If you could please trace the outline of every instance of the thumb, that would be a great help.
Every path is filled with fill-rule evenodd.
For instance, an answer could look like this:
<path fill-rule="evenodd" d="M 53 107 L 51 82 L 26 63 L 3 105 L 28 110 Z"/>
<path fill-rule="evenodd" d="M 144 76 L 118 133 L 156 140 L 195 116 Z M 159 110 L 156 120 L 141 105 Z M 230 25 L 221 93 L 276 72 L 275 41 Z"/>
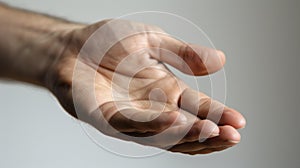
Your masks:
<path fill-rule="evenodd" d="M 225 62 L 225 56 L 223 52 L 215 49 L 210 48 L 192 44 L 188 44 L 178 40 L 166 35 L 162 35 L 162 39 L 160 45 L 160 54 L 155 58 L 161 61 L 167 63 L 186 74 L 198 76 L 210 74 L 215 72 L 219 70 L 224 66 Z"/>

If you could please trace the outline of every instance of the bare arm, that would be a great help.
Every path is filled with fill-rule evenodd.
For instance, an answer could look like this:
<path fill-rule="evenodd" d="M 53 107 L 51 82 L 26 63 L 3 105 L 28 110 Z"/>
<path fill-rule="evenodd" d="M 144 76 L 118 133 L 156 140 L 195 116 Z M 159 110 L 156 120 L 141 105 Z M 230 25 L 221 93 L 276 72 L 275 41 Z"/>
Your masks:
<path fill-rule="evenodd" d="M 45 78 L 50 65 L 51 66 L 62 51 L 68 39 L 64 36 L 72 29 L 78 27 L 82 27 L 83 25 L 72 23 L 61 19 L 27 11 L 25 10 L 16 9 L 0 3 L 0 57 L 0 77 L 4 77 L 36 84 L 43 86 L 45 83 Z"/>

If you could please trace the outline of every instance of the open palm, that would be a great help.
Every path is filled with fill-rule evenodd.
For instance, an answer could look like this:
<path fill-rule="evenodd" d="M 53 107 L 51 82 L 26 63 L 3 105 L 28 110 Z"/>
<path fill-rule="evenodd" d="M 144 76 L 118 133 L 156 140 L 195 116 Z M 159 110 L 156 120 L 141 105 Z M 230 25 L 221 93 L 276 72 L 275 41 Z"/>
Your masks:
<path fill-rule="evenodd" d="M 107 20 L 79 29 L 73 30 L 70 34 L 70 39 L 63 54 L 54 67 L 56 72 L 53 78 L 56 86 L 51 89 L 68 112 L 79 119 L 92 125 L 104 134 L 126 140 L 134 141 L 141 144 L 153 146 L 176 152 L 192 154 L 202 154 L 225 149 L 232 146 L 240 141 L 240 136 L 236 129 L 244 127 L 245 121 L 240 113 L 213 100 L 204 94 L 192 89 L 168 70 L 163 62 L 172 66 L 189 75 L 206 75 L 222 68 L 225 62 L 225 57 L 222 52 L 208 48 L 184 43 L 169 36 L 157 27 L 123 20 Z"/>

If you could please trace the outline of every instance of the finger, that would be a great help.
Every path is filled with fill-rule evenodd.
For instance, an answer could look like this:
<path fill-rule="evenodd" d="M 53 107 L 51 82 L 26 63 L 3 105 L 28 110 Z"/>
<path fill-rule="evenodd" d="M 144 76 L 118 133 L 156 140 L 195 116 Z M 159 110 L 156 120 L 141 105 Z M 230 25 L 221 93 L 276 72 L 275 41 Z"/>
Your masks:
<path fill-rule="evenodd" d="M 110 125 L 116 129 L 121 132 L 135 132 L 139 133 L 150 132 L 160 132 L 169 127 L 173 124 L 182 124 L 186 122 L 186 118 L 178 112 L 176 111 L 165 112 L 143 111 L 135 109 L 126 109 L 124 110 L 120 110 L 122 111 L 116 113 L 110 118 L 109 123 Z"/>
<path fill-rule="evenodd" d="M 215 49 L 210 48 L 197 45 L 189 44 L 178 40 L 169 36 L 162 35 L 161 39 L 162 39 L 160 47 L 160 51 L 159 55 L 154 55 L 157 59 L 161 61 L 169 64 L 176 68 L 184 73 L 192 75 L 205 75 L 213 73 L 219 70 L 224 66 L 225 62 L 225 56 L 223 52 Z"/>
<path fill-rule="evenodd" d="M 203 119 L 207 119 L 211 120 L 220 125 L 229 125 L 234 127 L 235 128 L 241 128 L 245 127 L 246 122 L 244 117 L 238 112 L 236 110 L 232 109 L 217 101 L 213 100 L 206 95 L 189 88 L 187 88 L 182 93 L 178 102 L 180 108 L 184 109 L 197 116 Z"/>
<path fill-rule="evenodd" d="M 163 130 L 173 124 L 182 124 L 186 122 L 186 117 L 180 114 L 180 112 L 175 110 L 165 111 L 163 104 L 161 104 L 149 101 L 151 105 L 148 109 L 143 108 L 139 108 L 131 102 L 123 101 L 119 101 L 117 102 L 113 102 L 104 104 L 100 107 L 104 118 L 108 123 L 108 127 L 112 127 L 118 131 L 123 132 L 136 132 L 140 133 L 147 132 L 159 132 Z M 151 106 L 155 106 L 155 108 Z"/>
<path fill-rule="evenodd" d="M 207 139 L 206 141 L 202 142 L 197 141 L 184 143 L 182 144 L 176 145 L 169 150 L 175 152 L 191 153 L 201 151 L 205 149 L 209 149 L 215 151 L 225 149 L 233 146 L 237 144 L 240 140 L 240 135 L 233 127 L 227 126 L 220 126 L 219 129 L 219 136 Z"/>
<path fill-rule="evenodd" d="M 169 112 L 162 112 L 161 116 L 157 116 L 155 119 L 151 119 L 153 112 L 148 113 L 144 111 L 131 110 L 126 110 L 126 102 L 122 108 L 120 101 L 118 108 L 108 103 L 101 106 L 101 110 L 105 119 L 109 121 L 109 124 L 113 125 L 117 129 L 117 133 L 115 130 L 111 130 L 109 126 L 105 126 L 104 124 L 101 124 L 101 128 L 97 127 L 95 128 L 101 129 L 105 134 L 119 138 L 124 140 L 133 141 L 141 144 L 146 145 L 154 146 L 162 148 L 168 147 L 176 144 L 181 141 L 192 141 L 199 140 L 199 138 L 207 138 L 217 136 L 219 132 L 218 126 L 214 123 L 208 120 L 201 120 L 197 117 L 181 109 L 179 115 L 177 110 L 174 115 Z M 184 115 L 187 121 L 186 124 L 177 124 L 173 124 L 174 120 L 178 120 L 178 117 Z M 147 137 L 142 137 L 147 130 L 154 131 L 155 135 Z M 122 131 L 128 133 L 135 133 L 136 137 L 129 136 L 120 132 Z M 95 115 L 95 116 L 91 118 L 102 118 Z M 173 117 L 169 117 L 171 116 L 166 113 L 173 115 Z M 142 120 L 146 122 L 137 122 Z M 101 123 L 105 123 L 102 119 Z M 94 123 L 100 123 L 95 121 Z"/>
<path fill-rule="evenodd" d="M 185 125 L 172 128 L 166 131 L 163 135 L 155 140 L 159 143 L 164 141 L 168 142 L 164 145 L 167 149 L 174 145 L 187 142 L 198 141 L 204 139 L 215 137 L 219 135 L 219 130 L 217 126 L 212 122 L 208 120 L 201 120 L 197 119 L 192 125 L 192 126 Z"/>
<path fill-rule="evenodd" d="M 216 148 L 216 147 L 229 146 L 233 146 L 240 142 L 241 138 L 241 137 L 238 131 L 234 128 L 230 126 L 226 125 L 227 126 L 219 126 L 220 134 L 218 137 L 210 138 L 212 139 L 207 139 L 204 143 L 208 146 Z"/>
<path fill-rule="evenodd" d="M 181 143 L 199 141 L 201 141 L 205 139 L 214 137 L 219 136 L 219 129 L 216 124 L 209 120 L 202 120 L 198 119 L 193 125 L 184 137 L 180 142 Z"/>
<path fill-rule="evenodd" d="M 145 133 L 144 134 L 134 133 L 135 137 L 126 136 L 119 134 L 118 138 L 130 141 L 132 141 L 145 145 L 153 146 L 165 149 L 169 149 L 172 146 L 176 144 L 188 141 L 195 141 L 200 139 L 198 138 L 206 138 L 213 137 L 218 135 L 219 131 L 218 127 L 212 122 L 208 120 L 200 120 L 196 117 L 191 115 L 195 120 L 194 123 L 183 124 L 174 126 L 175 125 L 173 125 L 167 129 L 161 132 L 153 134 Z M 188 122 L 192 120 L 188 117 L 187 116 Z M 141 136 L 145 135 L 148 137 L 143 137 Z M 200 133 L 202 137 L 198 137 L 200 136 Z M 132 134 L 130 133 L 130 135 L 134 135 Z"/>

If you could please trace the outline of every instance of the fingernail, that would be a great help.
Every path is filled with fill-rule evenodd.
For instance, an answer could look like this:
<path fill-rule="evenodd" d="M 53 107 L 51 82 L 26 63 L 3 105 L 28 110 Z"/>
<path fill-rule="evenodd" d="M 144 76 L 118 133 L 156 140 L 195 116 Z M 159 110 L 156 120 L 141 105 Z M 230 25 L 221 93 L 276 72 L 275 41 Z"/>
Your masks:
<path fill-rule="evenodd" d="M 240 120 L 239 125 L 241 126 L 240 129 L 241 129 L 245 128 L 246 124 L 246 122 L 245 118 L 244 118 Z"/>
<path fill-rule="evenodd" d="M 236 141 L 228 140 L 228 142 L 236 144 L 237 144 L 241 141 Z"/>
<path fill-rule="evenodd" d="M 225 57 L 225 55 L 223 51 L 217 50 L 217 53 L 220 58 L 222 63 L 224 64 L 226 60 Z"/>

